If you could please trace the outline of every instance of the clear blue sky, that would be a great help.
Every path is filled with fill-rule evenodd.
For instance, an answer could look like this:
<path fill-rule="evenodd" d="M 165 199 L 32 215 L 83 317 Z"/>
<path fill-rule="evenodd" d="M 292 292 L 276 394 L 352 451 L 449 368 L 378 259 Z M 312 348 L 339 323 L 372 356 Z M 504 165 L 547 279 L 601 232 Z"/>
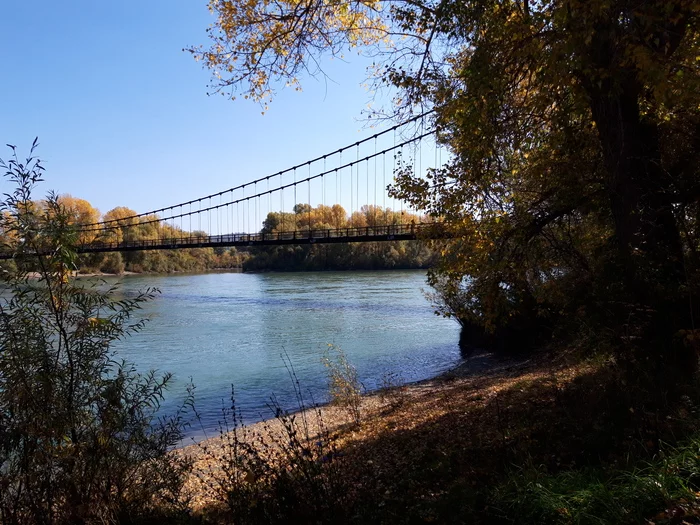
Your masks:
<path fill-rule="evenodd" d="M 282 89 L 263 117 L 260 106 L 250 101 L 206 95 L 209 75 L 182 47 L 207 43 L 205 30 L 213 20 L 203 0 L 121 0 L 109 2 L 91 0 L 49 1 L 3 0 L 1 9 L 0 53 L 3 77 L 0 87 L 0 143 L 15 144 L 24 155 L 36 135 L 41 145 L 38 152 L 48 170 L 41 192 L 51 189 L 88 200 L 103 213 L 118 205 L 143 212 L 222 190 L 306 160 L 374 133 L 361 119 L 361 112 L 372 97 L 362 86 L 366 62 L 350 54 L 351 63 L 329 62 L 327 70 L 335 82 L 303 78 L 303 93 Z M 7 158 L 8 149 L 0 145 L 0 158 Z M 0 189 L 8 190 L 4 180 Z"/>

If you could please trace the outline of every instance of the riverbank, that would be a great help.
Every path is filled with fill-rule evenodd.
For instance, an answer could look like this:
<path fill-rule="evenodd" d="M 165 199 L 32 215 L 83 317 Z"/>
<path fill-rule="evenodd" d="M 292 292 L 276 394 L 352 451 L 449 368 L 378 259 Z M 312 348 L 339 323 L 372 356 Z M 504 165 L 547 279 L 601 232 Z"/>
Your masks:
<path fill-rule="evenodd" d="M 235 267 L 233 268 L 211 268 L 200 270 L 174 270 L 165 272 L 147 271 L 136 272 L 132 271 L 125 271 L 118 273 L 113 273 L 98 271 L 72 271 L 72 277 L 77 278 L 108 277 L 141 276 L 186 275 L 212 274 L 219 273 L 272 274 L 326 272 L 398 272 L 410 270 L 426 270 L 430 267 L 420 268 L 396 268 L 356 269 L 326 269 L 310 270 L 304 269 L 297 270 L 293 269 L 287 270 L 266 269 L 258 270 L 245 270 L 241 267 Z M 28 277 L 35 280 L 41 276 L 38 272 L 28 272 Z"/>
<path fill-rule="evenodd" d="M 318 522 L 355 523 L 697 523 L 700 506 L 690 463 L 700 442 L 695 415 L 681 406 L 654 423 L 656 435 L 652 438 L 643 422 L 650 418 L 637 406 L 629 407 L 617 388 L 615 363 L 608 359 L 582 361 L 543 354 L 530 360 L 503 361 L 474 375 L 467 363 L 434 378 L 362 397 L 360 424 L 355 425 L 341 407 L 325 406 L 289 417 L 258 423 L 238 432 L 239 442 L 228 434 L 176 451 L 194 460 L 194 470 L 186 486 L 192 511 L 214 522 L 226 522 L 234 515 L 249 516 L 242 521 L 257 523 L 255 513 L 283 497 L 302 502 L 284 512 L 303 521 L 310 516 L 318 516 Z M 259 453 L 275 457 L 265 468 L 259 468 Z M 253 449 L 256 462 L 237 462 Z M 290 441 L 290 425 L 299 431 Z M 315 494 L 305 499 L 308 487 Z M 239 444 L 252 443 L 252 449 Z"/>
<path fill-rule="evenodd" d="M 140 275 L 139 273 L 126 271 L 118 274 L 113 273 L 99 272 L 89 272 L 83 273 L 76 271 L 71 272 L 71 277 L 76 278 L 82 278 L 105 277 L 117 277 L 135 275 Z M 38 272 L 28 272 L 26 276 L 30 279 L 37 279 L 41 278 L 41 274 Z"/>
<path fill-rule="evenodd" d="M 314 441 L 332 439 L 335 445 L 354 448 L 388 431 L 400 431 L 415 427 L 432 418 L 438 418 L 448 412 L 452 403 L 444 401 L 451 397 L 457 402 L 469 392 L 480 391 L 487 397 L 502 388 L 507 388 L 513 378 L 536 372 L 542 363 L 534 359 L 503 359 L 482 351 L 473 355 L 446 371 L 434 377 L 406 384 L 393 385 L 362 395 L 360 407 L 360 424 L 356 425 L 345 407 L 325 404 L 290 413 L 290 419 L 274 418 L 239 427 L 233 432 L 234 421 L 228 421 L 230 433 L 222 432 L 215 436 L 207 436 L 199 442 L 183 443 L 176 453 L 193 460 L 193 470 L 186 484 L 186 492 L 194 512 L 206 512 L 221 505 L 221 498 L 212 487 L 218 486 L 217 477 L 221 474 L 222 464 L 229 462 L 233 443 L 237 440 L 265 443 L 265 448 L 279 449 L 278 445 L 288 440 L 288 424 L 291 419 L 299 428 L 305 440 Z"/>
<path fill-rule="evenodd" d="M 136 276 L 152 276 L 175 275 L 194 275 L 205 274 L 228 273 L 243 273 L 242 268 L 210 268 L 208 269 L 192 271 L 188 270 L 174 270 L 166 272 L 155 272 L 145 271 L 141 272 L 125 271 L 118 273 L 96 272 L 74 272 L 73 276 L 78 278 L 93 277 L 113 277 Z"/>
<path fill-rule="evenodd" d="M 313 270 L 301 269 L 297 270 L 293 269 L 285 270 L 268 269 L 256 270 L 245 270 L 241 267 L 235 268 L 212 268 L 201 270 L 192 271 L 188 270 L 174 270 L 166 272 L 144 271 L 140 272 L 126 271 L 119 273 L 97 272 L 73 272 L 73 277 L 111 277 L 134 276 L 146 276 L 177 275 L 181 274 L 192 275 L 216 273 L 242 273 L 256 275 L 254 274 L 316 273 L 314 272 L 326 273 L 341 272 L 345 273 L 354 272 L 397 272 L 419 270 L 427 270 L 431 267 L 419 268 L 399 268 L 395 267 L 391 268 L 361 269 L 323 269 Z M 30 275 L 39 275 L 35 272 L 30 272 Z"/>

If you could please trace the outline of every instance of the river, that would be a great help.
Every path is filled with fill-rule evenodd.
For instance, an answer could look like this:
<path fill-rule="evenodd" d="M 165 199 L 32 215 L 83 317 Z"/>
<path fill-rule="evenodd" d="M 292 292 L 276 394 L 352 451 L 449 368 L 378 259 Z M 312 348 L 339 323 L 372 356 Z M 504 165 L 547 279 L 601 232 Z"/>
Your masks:
<path fill-rule="evenodd" d="M 215 433 L 223 402 L 227 405 L 232 383 L 235 387 L 236 403 L 247 423 L 270 417 L 269 400 L 273 393 L 284 409 L 296 409 L 293 385 L 283 356 L 287 355 L 307 400 L 326 402 L 327 375 L 321 359 L 331 344 L 341 348 L 358 371 L 361 382 L 368 391 L 380 387 L 385 377 L 407 382 L 428 378 L 448 369 L 460 360 L 458 324 L 435 315 L 422 290 L 427 287 L 423 271 L 386 271 L 382 272 L 333 272 L 252 274 L 224 273 L 129 276 L 118 279 L 121 293 L 130 296 L 147 287 L 157 287 L 162 292 L 139 313 L 150 320 L 142 331 L 114 345 L 118 358 L 134 363 L 139 371 L 154 369 L 171 372 L 175 376 L 162 410 L 171 411 L 182 399 L 190 377 L 196 388 L 196 406 L 201 415 L 201 424 L 195 424 L 188 431 L 192 437 Z"/>

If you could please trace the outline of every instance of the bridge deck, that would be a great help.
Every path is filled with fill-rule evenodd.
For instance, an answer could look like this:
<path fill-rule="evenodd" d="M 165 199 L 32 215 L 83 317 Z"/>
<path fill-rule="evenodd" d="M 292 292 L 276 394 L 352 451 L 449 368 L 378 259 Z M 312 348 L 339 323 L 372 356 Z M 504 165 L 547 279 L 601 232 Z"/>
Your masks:
<path fill-rule="evenodd" d="M 437 224 L 410 224 L 354 228 L 344 228 L 338 229 L 248 234 L 238 234 L 207 236 L 187 236 L 133 241 L 111 242 L 95 241 L 89 244 L 76 247 L 79 253 L 126 252 L 132 251 L 222 247 L 238 247 L 319 244 L 361 242 L 379 242 L 441 237 Z M 13 253 L 0 253 L 0 259 L 9 259 L 13 257 Z"/>

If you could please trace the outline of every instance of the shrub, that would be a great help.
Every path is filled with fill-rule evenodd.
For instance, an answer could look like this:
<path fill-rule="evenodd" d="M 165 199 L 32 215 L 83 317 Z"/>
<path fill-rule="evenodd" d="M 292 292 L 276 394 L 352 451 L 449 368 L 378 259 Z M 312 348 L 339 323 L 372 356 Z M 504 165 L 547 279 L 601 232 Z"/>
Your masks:
<path fill-rule="evenodd" d="M 322 360 L 327 369 L 328 375 L 328 386 L 331 404 L 338 406 L 343 408 L 355 424 L 359 424 L 361 416 L 360 412 L 362 388 L 356 368 L 349 362 L 344 352 L 340 347 L 333 345 L 328 345 L 328 349 Z"/>
<path fill-rule="evenodd" d="M 105 255 L 104 259 L 100 267 L 100 271 L 107 273 L 120 275 L 124 272 L 125 268 L 121 253 L 117 252 L 113 252 Z"/>
<path fill-rule="evenodd" d="M 31 200 L 32 188 L 40 181 L 43 168 L 34 156 L 20 163 L 14 150 L 10 161 L 0 163 L 16 189 L 0 203 L 0 229 L 11 243 L 17 270 L 4 272 L 0 281 L 0 508 L 0 523 L 64 523 L 134 521 L 168 511 L 179 511 L 179 493 L 188 462 L 169 455 L 168 450 L 182 438 L 183 410 L 168 418 L 155 415 L 171 375 L 157 376 L 154 371 L 142 376 L 124 362 L 117 362 L 110 344 L 142 329 L 144 320 L 135 320 L 132 315 L 158 292 L 152 288 L 130 299 L 115 300 L 114 290 L 103 283 L 79 283 L 70 277 L 77 266 L 76 233 L 55 194 L 39 205 Z M 36 269 L 36 275 L 28 274 L 28 268 Z"/>
<path fill-rule="evenodd" d="M 404 379 L 400 373 L 388 371 L 382 375 L 379 392 L 380 401 L 387 403 L 392 407 L 397 407 L 402 405 L 406 399 L 406 388 Z"/>
<path fill-rule="evenodd" d="M 348 490 L 340 469 L 340 457 L 334 439 L 326 428 L 319 409 L 306 411 L 296 384 L 300 411 L 292 414 L 282 409 L 273 397 L 270 405 L 275 417 L 270 421 L 252 428 L 245 425 L 236 406 L 233 388 L 230 407 L 222 406 L 222 418 L 220 422 L 218 442 L 206 441 L 196 444 L 204 458 L 204 468 L 196 470 L 198 478 L 209 491 L 225 508 L 224 521 L 236 523 L 341 523 L 346 521 L 349 509 L 346 503 Z"/>

